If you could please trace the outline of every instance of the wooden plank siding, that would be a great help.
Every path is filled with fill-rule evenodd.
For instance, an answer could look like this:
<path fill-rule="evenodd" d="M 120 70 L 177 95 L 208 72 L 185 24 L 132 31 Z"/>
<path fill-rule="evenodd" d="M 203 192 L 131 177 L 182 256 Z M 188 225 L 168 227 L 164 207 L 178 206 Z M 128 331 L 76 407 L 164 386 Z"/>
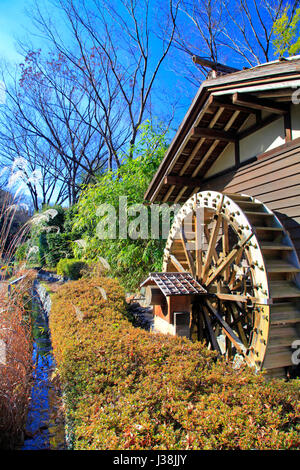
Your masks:
<path fill-rule="evenodd" d="M 276 214 L 289 232 L 294 243 L 300 259 L 300 143 L 292 148 L 286 145 L 278 153 L 278 150 L 260 155 L 256 161 L 222 175 L 211 177 L 206 181 L 204 180 L 201 186 L 201 190 L 205 190 L 210 189 L 222 192 L 235 193 L 243 193 L 257 198 Z"/>

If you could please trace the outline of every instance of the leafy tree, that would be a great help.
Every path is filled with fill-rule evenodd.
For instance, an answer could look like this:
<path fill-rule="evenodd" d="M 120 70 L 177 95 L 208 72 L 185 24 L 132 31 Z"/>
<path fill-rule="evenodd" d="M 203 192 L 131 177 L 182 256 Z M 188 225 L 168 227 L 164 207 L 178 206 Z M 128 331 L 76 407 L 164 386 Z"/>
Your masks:
<path fill-rule="evenodd" d="M 166 137 L 162 129 L 156 133 L 149 121 L 140 127 L 141 137 L 139 142 L 132 150 L 135 159 L 127 158 L 124 154 L 123 163 L 119 169 L 113 170 L 100 177 L 97 183 L 86 187 L 83 191 L 79 200 L 74 218 L 73 230 L 82 233 L 82 239 L 74 244 L 74 253 L 76 257 L 83 257 L 93 259 L 100 257 L 105 258 L 110 265 L 113 275 L 119 277 L 124 285 L 128 288 L 135 288 L 143 277 L 150 271 L 160 270 L 163 250 L 165 244 L 165 240 L 144 239 L 140 235 L 136 240 L 119 238 L 118 233 L 125 228 L 120 226 L 117 219 L 116 238 L 99 239 L 96 232 L 99 222 L 105 222 L 107 214 L 100 214 L 98 208 L 103 204 L 108 204 L 115 209 L 116 214 L 119 214 L 120 197 L 127 196 L 127 202 L 128 208 L 133 204 L 142 204 L 144 194 L 161 160 L 166 149 Z M 128 222 L 132 220 L 132 216 L 128 216 Z"/>
<path fill-rule="evenodd" d="M 299 33 L 300 19 L 300 8 L 297 8 L 295 12 L 292 10 L 290 13 L 290 8 L 291 7 L 287 6 L 284 11 L 282 16 L 274 23 L 274 31 L 276 38 L 273 42 L 274 48 L 276 48 L 275 53 L 281 57 L 286 53 L 289 55 L 293 55 L 297 54 L 300 50 L 300 37 Z"/>

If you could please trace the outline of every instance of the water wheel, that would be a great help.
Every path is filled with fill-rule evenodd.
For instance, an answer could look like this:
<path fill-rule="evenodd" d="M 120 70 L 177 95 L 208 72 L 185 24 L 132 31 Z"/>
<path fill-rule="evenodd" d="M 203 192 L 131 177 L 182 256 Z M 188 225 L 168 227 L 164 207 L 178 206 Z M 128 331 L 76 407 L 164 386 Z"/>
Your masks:
<path fill-rule="evenodd" d="M 292 365 L 293 344 L 300 336 L 300 264 L 292 242 L 287 232 L 274 213 L 258 200 L 246 195 L 224 194 L 212 191 L 204 191 L 191 197 L 177 213 L 166 244 L 163 266 L 163 272 L 190 272 L 209 293 L 194 300 L 192 305 L 191 338 L 206 342 L 209 348 L 216 350 L 230 360 L 241 358 L 258 369 L 266 369 L 271 376 L 284 376 L 287 367 Z"/>

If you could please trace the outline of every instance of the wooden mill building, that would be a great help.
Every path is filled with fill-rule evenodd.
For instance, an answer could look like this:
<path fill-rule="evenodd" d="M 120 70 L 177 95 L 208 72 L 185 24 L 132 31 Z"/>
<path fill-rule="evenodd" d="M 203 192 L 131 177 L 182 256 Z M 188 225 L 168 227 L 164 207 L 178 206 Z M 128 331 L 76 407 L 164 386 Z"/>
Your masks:
<path fill-rule="evenodd" d="M 145 199 L 153 203 L 178 203 L 184 205 L 176 217 L 166 244 L 163 272 L 171 273 L 168 279 L 162 278 L 166 288 L 172 280 L 173 292 L 166 295 L 159 286 L 157 277 L 151 277 L 145 282 L 153 291 L 159 289 L 162 293 L 153 297 L 157 328 L 175 334 L 177 313 L 185 313 L 186 326 L 191 337 L 206 341 L 209 346 L 230 357 L 240 353 L 248 363 L 259 369 L 266 368 L 274 375 L 283 376 L 293 365 L 293 349 L 300 336 L 300 284 L 299 280 L 300 230 L 300 105 L 300 55 L 204 80 L 166 153 L 162 162 L 145 195 Z M 189 273 L 203 292 L 196 294 L 191 290 L 180 290 L 179 274 Z M 204 211 L 203 231 L 197 222 L 198 210 Z M 184 221 L 188 216 L 192 216 L 187 232 L 183 230 Z"/>

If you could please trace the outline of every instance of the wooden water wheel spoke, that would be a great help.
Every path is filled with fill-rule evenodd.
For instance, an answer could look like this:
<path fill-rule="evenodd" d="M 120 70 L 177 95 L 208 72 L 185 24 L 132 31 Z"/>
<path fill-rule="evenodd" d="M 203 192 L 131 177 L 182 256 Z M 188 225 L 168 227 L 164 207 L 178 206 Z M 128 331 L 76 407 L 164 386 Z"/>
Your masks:
<path fill-rule="evenodd" d="M 184 268 L 174 255 L 170 255 L 170 260 L 175 268 L 180 272 L 185 272 L 186 270 Z"/>
<path fill-rule="evenodd" d="M 230 303 L 229 306 L 229 308 L 233 309 L 235 306 L 239 313 L 240 314 L 236 315 L 234 319 L 230 325 L 233 329 L 239 322 L 244 322 L 244 325 L 248 325 L 249 321 L 249 311 L 243 307 L 241 303 L 237 302 L 233 303 L 235 304 Z"/>
<path fill-rule="evenodd" d="M 175 218 L 165 252 L 163 271 L 189 271 L 208 293 L 192 299 L 192 328 L 198 340 L 206 340 L 208 347 L 222 353 L 226 358 L 234 360 L 236 354 L 241 354 L 249 365 L 254 366 L 258 369 L 264 368 L 284 367 L 291 364 L 291 338 L 299 339 L 299 329 L 295 327 L 297 320 L 300 324 L 300 286 L 293 281 L 300 271 L 300 265 L 295 250 L 288 234 L 276 216 L 259 201 L 249 196 L 232 194 L 223 195 L 214 191 L 202 191 L 186 202 Z M 185 219 L 192 213 L 192 223 L 188 222 L 189 232 L 186 237 L 182 229 Z M 190 248 L 187 240 L 194 240 L 195 252 Z M 280 345 L 276 347 L 275 338 L 280 338 Z M 180 234 L 179 240 L 175 241 L 176 235 Z M 201 210 L 203 218 L 198 217 Z"/>
<path fill-rule="evenodd" d="M 249 300 L 249 296 L 245 295 L 230 293 L 226 293 L 218 292 L 214 295 L 220 300 L 226 301 L 241 302 L 247 303 Z"/>
<path fill-rule="evenodd" d="M 190 271 L 193 275 L 195 278 L 196 274 L 195 264 L 190 251 L 187 246 L 187 242 L 184 231 L 184 227 L 182 225 L 180 234 L 183 247 L 184 251 L 189 267 Z"/>
<path fill-rule="evenodd" d="M 203 315 L 205 323 L 206 328 L 207 328 L 211 344 L 212 344 L 212 348 L 220 353 L 221 353 L 221 350 L 215 334 L 215 332 L 212 326 L 212 323 L 209 315 L 208 310 L 204 305 L 203 307 Z"/>
<path fill-rule="evenodd" d="M 205 259 L 202 271 L 202 279 L 205 280 L 207 272 L 210 266 L 213 255 L 215 255 L 215 249 L 216 241 L 220 231 L 220 227 L 222 223 L 222 216 L 221 211 L 223 203 L 224 197 L 223 195 L 222 197 L 215 215 L 214 216 L 214 220 L 212 230 L 210 234 L 210 238 L 206 256 Z"/>
<path fill-rule="evenodd" d="M 227 221 L 223 219 L 223 226 L 222 245 L 223 253 L 222 253 L 224 258 L 226 257 L 229 251 L 229 238 L 228 227 L 228 223 Z M 227 267 L 224 272 L 224 281 L 227 282 L 228 282 L 230 271 L 229 267 Z"/>
<path fill-rule="evenodd" d="M 218 311 L 210 305 L 209 306 L 209 302 L 206 302 L 206 304 L 211 313 L 215 316 L 219 323 L 222 327 L 225 334 L 229 339 L 234 346 L 242 353 L 244 354 L 247 352 L 245 347 L 241 340 L 240 339 L 225 320 L 224 319 Z"/>
<path fill-rule="evenodd" d="M 201 226 L 200 217 L 201 213 L 200 212 L 200 208 L 195 208 L 194 212 L 195 214 L 194 220 L 195 230 L 195 262 L 196 276 L 198 279 L 201 275 L 202 267 L 202 253 Z"/>
<path fill-rule="evenodd" d="M 240 252 L 237 256 L 235 260 L 235 264 L 233 266 L 233 270 L 229 277 L 228 283 L 229 287 L 232 287 L 234 285 L 236 276 L 236 270 L 238 267 L 241 261 L 243 255 L 243 251 L 240 251 Z"/>
<path fill-rule="evenodd" d="M 233 349 L 231 341 L 227 335 L 225 340 L 226 342 L 226 355 L 229 360 L 232 357 L 233 353 Z M 227 323 L 231 326 L 230 324 L 232 320 L 231 315 L 231 314 L 228 308 L 227 307 L 225 314 L 225 318 Z"/>
<path fill-rule="evenodd" d="M 230 311 L 231 311 L 232 317 L 234 320 L 234 324 L 229 325 L 232 326 L 236 326 L 236 327 L 238 331 L 239 337 L 242 341 L 245 347 L 248 348 L 248 343 L 245 332 L 243 328 L 243 316 L 240 315 L 235 304 L 232 303 L 229 307 Z"/>
<path fill-rule="evenodd" d="M 242 242 L 240 246 L 234 247 L 228 255 L 224 259 L 216 269 L 214 269 L 210 275 L 205 283 L 208 286 L 229 266 L 243 250 L 244 245 L 249 241 L 253 234 L 251 234 Z"/>

